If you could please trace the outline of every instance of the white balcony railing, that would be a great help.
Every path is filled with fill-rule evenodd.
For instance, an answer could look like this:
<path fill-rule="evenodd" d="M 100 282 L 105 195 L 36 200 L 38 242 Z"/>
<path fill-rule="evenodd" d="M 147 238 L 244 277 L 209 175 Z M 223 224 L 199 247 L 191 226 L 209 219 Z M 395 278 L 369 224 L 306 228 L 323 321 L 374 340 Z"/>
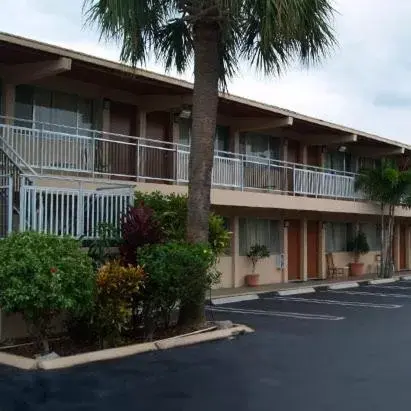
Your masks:
<path fill-rule="evenodd" d="M 98 237 L 100 224 L 104 223 L 109 225 L 114 230 L 120 231 L 120 217 L 134 201 L 134 192 L 132 188 L 125 188 L 119 189 L 107 187 L 100 190 L 85 190 L 80 187 L 76 189 L 70 188 L 46 187 L 28 184 L 24 178 L 20 188 L 20 231 L 32 230 L 49 234 L 79 238 L 90 239 Z"/>
<path fill-rule="evenodd" d="M 9 147 L 19 154 L 14 158 L 21 159 L 23 169 L 25 165 L 40 174 L 54 174 L 70 175 L 74 174 L 89 177 L 113 177 L 126 178 L 130 180 L 184 183 L 188 182 L 189 154 L 189 146 L 156 140 L 89 130 L 78 129 L 59 131 L 54 131 L 50 125 L 41 128 L 30 126 L 14 121 L 14 123 L 23 125 L 0 124 L 0 136 L 7 144 L 3 148 Z M 355 192 L 354 187 L 355 174 L 252 156 L 219 151 L 215 153 L 212 180 L 214 186 L 218 186 L 244 190 L 253 189 L 307 196 L 350 199 L 361 198 L 360 194 Z"/>

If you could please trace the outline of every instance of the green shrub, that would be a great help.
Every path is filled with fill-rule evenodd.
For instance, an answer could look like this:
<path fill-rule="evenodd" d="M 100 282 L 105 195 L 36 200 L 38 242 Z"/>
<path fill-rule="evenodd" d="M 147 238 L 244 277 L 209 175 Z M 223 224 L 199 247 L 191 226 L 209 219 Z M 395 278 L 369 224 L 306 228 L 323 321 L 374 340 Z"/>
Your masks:
<path fill-rule="evenodd" d="M 111 224 L 105 223 L 100 223 L 97 228 L 97 238 L 90 240 L 83 240 L 83 246 L 88 248 L 88 255 L 92 258 L 95 269 L 97 269 L 103 265 L 108 261 L 114 258 L 116 254 L 109 250 L 111 249 L 109 248 L 118 247 L 121 245 L 121 239 L 119 229 Z"/>
<path fill-rule="evenodd" d="M 347 251 L 352 252 L 354 255 L 354 261 L 358 263 L 360 259 L 360 256 L 366 254 L 370 251 L 370 248 L 365 233 L 361 231 L 359 231 L 352 239 L 347 242 Z"/>
<path fill-rule="evenodd" d="M 214 213 L 211 213 L 209 219 L 209 243 L 210 247 L 213 252 L 217 257 L 223 254 L 228 252 L 229 246 L 230 246 L 231 234 L 225 227 L 225 223 L 224 218 Z"/>
<path fill-rule="evenodd" d="M 184 241 L 186 234 L 187 206 L 187 196 L 172 193 L 167 195 L 158 191 L 150 193 L 146 193 L 137 191 L 135 194 L 135 205 L 137 206 L 142 203 L 146 206 L 153 210 L 155 219 L 157 220 L 162 229 L 167 241 L 175 242 L 176 241 Z"/>
<path fill-rule="evenodd" d="M 173 193 L 167 195 L 160 192 L 145 193 L 137 191 L 135 194 L 135 205 L 143 204 L 153 210 L 153 216 L 159 224 L 164 234 L 166 242 L 184 242 L 186 238 L 187 208 L 187 195 L 178 195 Z M 209 245 L 216 256 L 223 254 L 229 246 L 231 234 L 226 230 L 223 218 L 214 213 L 210 213 L 209 222 Z"/>
<path fill-rule="evenodd" d="M 255 274 L 255 271 L 257 263 L 262 259 L 270 257 L 270 253 L 268 249 L 265 245 L 255 244 L 250 247 L 249 253 L 248 251 L 247 256 L 248 257 L 252 264 L 252 274 Z"/>
<path fill-rule="evenodd" d="M 81 250 L 79 241 L 72 239 L 31 232 L 13 234 L 0 242 L 0 305 L 5 312 L 12 313 L 21 313 L 28 324 L 32 326 L 34 334 L 42 342 L 44 351 L 49 352 L 48 337 L 53 317 L 64 312 L 80 314 L 92 309 L 95 287 L 95 278 L 91 260 L 86 253 Z"/>
<path fill-rule="evenodd" d="M 195 301 L 204 298 L 206 290 L 210 287 L 212 283 L 218 281 L 218 273 L 213 269 L 215 256 L 208 245 L 180 243 L 167 243 L 169 244 L 147 246 L 138 250 L 138 260 L 143 265 L 146 276 L 145 286 L 143 292 L 143 322 L 151 331 L 160 324 L 166 327 L 170 326 L 171 315 L 179 302 Z"/>
<path fill-rule="evenodd" d="M 100 339 L 106 345 L 114 345 L 120 341 L 125 332 L 130 331 L 132 327 L 133 309 L 133 302 L 143 284 L 144 276 L 144 272 L 142 268 L 133 266 L 122 266 L 119 261 L 110 261 L 101 267 L 98 272 L 96 281 L 97 285 L 97 297 L 96 312 L 94 320 L 94 324 Z"/>

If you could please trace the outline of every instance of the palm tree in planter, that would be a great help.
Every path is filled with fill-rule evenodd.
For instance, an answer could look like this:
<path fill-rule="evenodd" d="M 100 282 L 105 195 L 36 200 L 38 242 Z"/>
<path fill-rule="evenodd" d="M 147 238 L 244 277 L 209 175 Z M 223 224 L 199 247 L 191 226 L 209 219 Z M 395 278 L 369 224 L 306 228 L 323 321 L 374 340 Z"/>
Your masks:
<path fill-rule="evenodd" d="M 257 286 L 259 283 L 259 274 L 256 274 L 256 266 L 259 261 L 270 256 L 270 253 L 268 249 L 265 245 L 256 244 L 251 246 L 247 256 L 250 261 L 252 265 L 252 274 L 245 275 L 245 282 L 247 286 Z"/>
<path fill-rule="evenodd" d="M 367 199 L 378 204 L 380 209 L 381 243 L 381 260 L 379 276 L 384 277 L 390 277 L 393 273 L 393 246 L 394 234 L 395 212 L 397 207 L 411 208 L 411 172 L 406 166 L 401 168 L 396 160 L 383 158 L 374 168 L 366 169 L 361 170 L 355 181 L 355 189 L 362 192 Z"/>
<path fill-rule="evenodd" d="M 360 256 L 367 254 L 370 250 L 368 242 L 365 233 L 361 231 L 358 231 L 354 238 L 347 243 L 347 250 L 353 253 L 354 257 L 354 261 L 350 265 L 351 276 L 361 276 L 364 272 L 364 263 L 360 263 Z"/>
<path fill-rule="evenodd" d="M 248 63 L 267 74 L 279 74 L 296 61 L 306 64 L 322 60 L 336 44 L 332 28 L 334 11 L 331 0 L 89 0 L 85 0 L 85 11 L 88 21 L 97 25 L 103 38 L 115 40 L 120 46 L 120 59 L 135 66 L 146 61 L 149 56 L 153 56 L 164 63 L 166 70 L 174 69 L 180 74 L 194 68 L 194 83 L 192 99 L 192 134 L 189 165 L 188 206 L 187 221 L 187 241 L 194 243 L 206 243 L 208 238 L 208 221 L 210 209 L 210 195 L 214 147 L 219 89 L 226 90 L 227 81 L 237 73 L 241 61 Z M 185 325 L 196 325 L 204 320 L 204 300 L 189 298 L 190 304 L 182 302 L 179 322 Z M 144 103 L 144 96 L 135 104 Z"/>

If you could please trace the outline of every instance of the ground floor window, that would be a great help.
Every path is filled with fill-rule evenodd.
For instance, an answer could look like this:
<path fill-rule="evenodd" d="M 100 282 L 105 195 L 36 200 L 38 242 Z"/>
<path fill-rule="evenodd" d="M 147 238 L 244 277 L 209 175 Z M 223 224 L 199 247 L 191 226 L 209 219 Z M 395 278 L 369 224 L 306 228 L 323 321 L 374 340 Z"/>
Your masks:
<path fill-rule="evenodd" d="M 280 235 L 280 222 L 276 220 L 261 219 L 253 218 L 245 218 L 239 220 L 239 251 L 240 255 L 245 256 L 253 245 L 257 244 L 264 245 L 269 249 L 272 254 L 280 253 L 281 248 Z"/>
<path fill-rule="evenodd" d="M 360 225 L 360 229 L 366 236 L 369 247 L 370 247 L 370 251 L 377 251 L 381 250 L 381 229 L 379 224 L 367 223 L 361 223 Z"/>
<path fill-rule="evenodd" d="M 351 223 L 337 222 L 329 222 L 326 226 L 326 252 L 343 252 L 347 251 L 347 243 L 351 237 L 353 230 L 353 226 Z"/>

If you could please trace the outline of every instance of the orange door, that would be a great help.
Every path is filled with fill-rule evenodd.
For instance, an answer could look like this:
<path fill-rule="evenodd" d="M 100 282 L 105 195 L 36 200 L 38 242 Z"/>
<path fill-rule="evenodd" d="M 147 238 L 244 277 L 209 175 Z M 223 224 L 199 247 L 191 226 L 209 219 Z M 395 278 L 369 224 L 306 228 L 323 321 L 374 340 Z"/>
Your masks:
<path fill-rule="evenodd" d="M 307 164 L 313 166 L 318 166 L 319 164 L 320 157 L 318 147 L 316 146 L 310 146 L 308 147 L 307 148 Z"/>
<path fill-rule="evenodd" d="M 163 112 L 152 112 L 147 115 L 147 127 L 146 136 L 148 140 L 143 145 L 140 150 L 141 158 L 143 165 L 143 170 L 144 176 L 153 179 L 157 179 L 161 181 L 175 178 L 174 177 L 174 158 L 175 154 L 173 147 L 170 143 L 170 117 L 169 113 Z"/>
<path fill-rule="evenodd" d="M 399 263 L 399 269 L 402 270 L 407 268 L 406 265 L 406 226 L 404 225 L 400 225 L 400 248 L 399 252 L 400 256 Z"/>
<path fill-rule="evenodd" d="M 320 273 L 319 272 L 319 221 L 308 221 L 307 224 L 307 274 L 309 279 L 318 278 Z"/>
<path fill-rule="evenodd" d="M 135 128 L 135 107 L 129 105 L 118 103 L 112 103 L 110 109 L 110 132 L 113 133 L 110 137 L 105 139 L 103 143 L 105 156 L 109 159 L 109 165 L 103 165 L 113 174 L 120 176 L 128 175 L 131 176 L 136 176 L 136 146 L 129 143 L 135 143 L 135 141 L 127 136 L 132 135 Z"/>
<path fill-rule="evenodd" d="M 298 220 L 290 220 L 288 228 L 288 278 L 290 281 L 295 280 L 301 280 L 300 249 L 301 251 L 300 221 Z"/>

